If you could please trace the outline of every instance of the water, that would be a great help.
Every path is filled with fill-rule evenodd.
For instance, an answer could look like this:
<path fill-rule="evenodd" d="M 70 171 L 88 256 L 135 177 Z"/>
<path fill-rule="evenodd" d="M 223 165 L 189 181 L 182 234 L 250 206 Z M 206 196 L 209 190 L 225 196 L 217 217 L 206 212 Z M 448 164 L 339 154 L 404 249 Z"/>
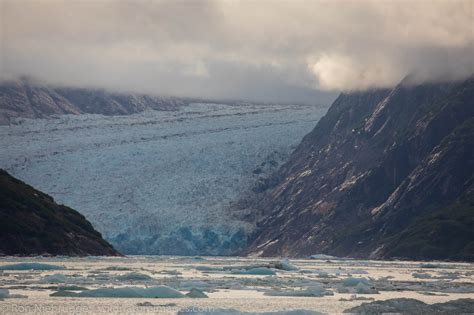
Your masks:
<path fill-rule="evenodd" d="M 19 257 L 1 257 L 0 268 L 5 265 L 29 262 L 45 263 L 65 268 L 61 270 L 4 270 L 0 271 L 0 288 L 9 290 L 10 297 L 0 301 L 0 313 L 44 313 L 48 314 L 77 313 L 105 313 L 110 314 L 145 313 L 175 314 L 184 308 L 193 311 L 202 310 L 233 309 L 245 312 L 263 312 L 302 309 L 330 313 L 338 313 L 365 302 L 361 298 L 379 300 L 402 297 L 414 298 L 429 304 L 464 298 L 474 298 L 474 264 L 464 263 L 434 263 L 385 261 L 345 260 L 291 260 L 288 264 L 277 259 L 226 257 L 131 256 L 127 257 L 88 257 L 84 258 L 52 257 L 23 258 Z M 150 288 L 163 284 L 186 295 L 193 287 L 201 290 L 209 298 L 151 298 L 75 297 L 51 296 L 59 287 L 69 286 L 73 294 L 106 287 L 114 289 L 128 287 Z M 365 294 L 353 293 L 361 288 L 344 285 L 350 277 L 364 280 L 375 294 Z M 256 275 L 240 274 L 251 268 L 257 266 L 264 269 L 269 267 L 276 275 Z M 296 296 L 303 290 L 317 287 L 325 291 L 321 296 Z M 274 296 L 289 292 L 293 292 L 291 296 Z M 290 271 L 279 269 L 286 266 Z"/>

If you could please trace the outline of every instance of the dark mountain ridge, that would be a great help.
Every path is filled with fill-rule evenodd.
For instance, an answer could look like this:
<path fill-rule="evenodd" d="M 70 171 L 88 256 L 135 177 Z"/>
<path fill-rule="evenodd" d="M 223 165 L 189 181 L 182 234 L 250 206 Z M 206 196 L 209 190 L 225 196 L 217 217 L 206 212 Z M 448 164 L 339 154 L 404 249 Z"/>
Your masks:
<path fill-rule="evenodd" d="M 0 255 L 62 255 L 75 256 L 98 255 L 110 255 L 115 256 L 120 255 L 112 246 L 103 239 L 100 233 L 96 231 L 83 215 L 72 209 L 54 202 L 53 198 L 14 178 L 5 171 L 0 169 Z"/>
<path fill-rule="evenodd" d="M 462 82 L 425 84 L 413 86 L 402 82 L 395 88 L 341 94 L 312 132 L 306 136 L 285 165 L 268 181 L 272 184 L 246 204 L 261 215 L 258 232 L 253 236 L 247 253 L 260 255 L 303 256 L 317 253 L 362 258 L 393 258 L 474 260 L 473 208 L 474 149 L 474 78 Z"/>

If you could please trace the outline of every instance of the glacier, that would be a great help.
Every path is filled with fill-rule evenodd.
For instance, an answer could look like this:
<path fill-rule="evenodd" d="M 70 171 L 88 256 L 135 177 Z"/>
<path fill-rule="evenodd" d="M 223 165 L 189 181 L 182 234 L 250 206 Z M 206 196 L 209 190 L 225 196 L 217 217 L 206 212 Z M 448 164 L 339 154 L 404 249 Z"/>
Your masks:
<path fill-rule="evenodd" d="M 70 206 L 86 216 L 96 229 L 121 252 L 127 254 L 224 255 L 234 253 L 242 247 L 255 226 L 255 222 L 244 219 L 232 210 L 232 204 L 258 181 L 276 169 L 326 111 L 325 107 L 300 105 L 240 104 L 236 105 L 195 103 L 175 111 L 148 111 L 128 116 L 106 116 L 89 114 L 55 116 L 51 119 L 18 119 L 14 124 L 0 127 L 0 144 L 3 149 L 0 155 L 0 166 L 16 177 L 54 197 L 57 202 Z"/>

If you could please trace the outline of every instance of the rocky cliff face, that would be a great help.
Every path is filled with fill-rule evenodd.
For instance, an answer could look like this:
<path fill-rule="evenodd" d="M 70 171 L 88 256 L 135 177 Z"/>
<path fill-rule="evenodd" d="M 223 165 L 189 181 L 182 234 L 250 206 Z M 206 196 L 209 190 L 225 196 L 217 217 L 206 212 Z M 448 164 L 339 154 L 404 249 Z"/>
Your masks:
<path fill-rule="evenodd" d="M 474 235 L 471 229 L 474 215 L 473 201 L 474 157 L 474 80 L 470 79 L 463 82 L 412 86 L 403 82 L 393 89 L 375 90 L 340 95 L 313 131 L 306 136 L 287 162 L 247 206 L 254 209 L 263 217 L 247 253 L 268 256 L 272 255 L 301 256 L 318 253 L 342 256 L 380 258 L 399 257 L 422 259 L 474 259 Z"/>
<path fill-rule="evenodd" d="M 95 255 L 120 255 L 110 244 L 103 240 L 101 236 L 83 216 L 74 210 L 64 206 L 56 204 L 50 196 L 40 192 L 11 176 L 5 171 L 0 169 L 0 254 L 7 255 L 39 255 L 43 254 L 76 256 Z"/>
<path fill-rule="evenodd" d="M 7 124 L 17 117 L 30 118 L 44 118 L 52 115 L 75 114 L 86 113 L 108 115 L 126 115 L 140 112 L 151 109 L 158 110 L 173 110 L 188 104 L 190 100 L 175 98 L 158 97 L 138 94 L 127 94 L 113 93 L 102 90 L 75 88 L 64 88 L 52 87 L 39 84 L 26 79 L 21 80 L 0 82 L 0 124 Z"/>

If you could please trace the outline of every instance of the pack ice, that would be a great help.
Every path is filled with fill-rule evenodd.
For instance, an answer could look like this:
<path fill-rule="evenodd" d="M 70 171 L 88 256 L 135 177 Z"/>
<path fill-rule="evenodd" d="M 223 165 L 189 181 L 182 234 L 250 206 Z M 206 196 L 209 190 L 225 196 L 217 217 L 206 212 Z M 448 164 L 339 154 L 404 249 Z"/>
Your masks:
<path fill-rule="evenodd" d="M 5 149 L 0 156 L 0 166 L 27 183 L 51 195 L 59 202 L 79 211 L 119 250 L 127 254 L 228 254 L 240 249 L 255 224 L 244 215 L 230 211 L 230 206 L 260 179 L 276 168 L 306 133 L 310 131 L 326 110 L 315 106 L 260 105 L 192 104 L 177 111 L 150 111 L 128 116 L 74 115 L 57 117 L 53 119 L 19 120 L 14 125 L 0 126 L 0 146 Z"/>

